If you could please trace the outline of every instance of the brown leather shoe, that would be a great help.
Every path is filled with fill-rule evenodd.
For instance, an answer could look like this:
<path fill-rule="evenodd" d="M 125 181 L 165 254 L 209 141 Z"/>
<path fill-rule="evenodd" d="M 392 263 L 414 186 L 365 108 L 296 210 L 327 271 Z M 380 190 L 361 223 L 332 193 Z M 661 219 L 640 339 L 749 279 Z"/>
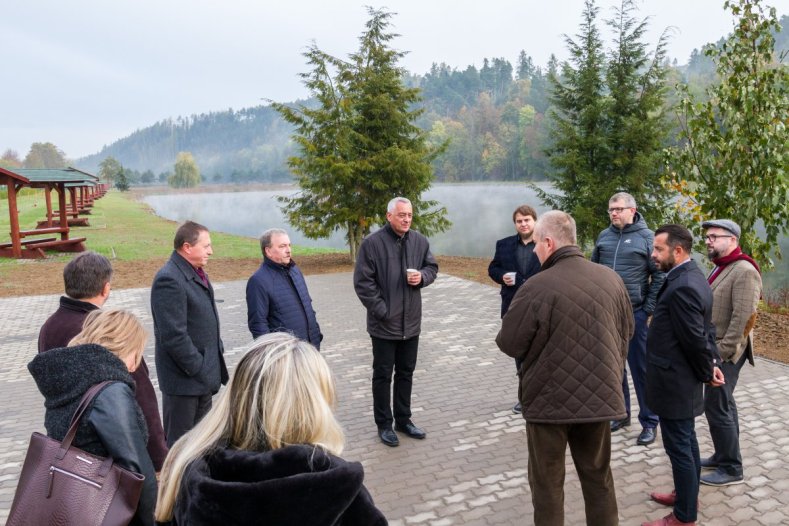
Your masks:
<path fill-rule="evenodd" d="M 653 492 L 650 495 L 651 500 L 665 506 L 674 506 L 676 499 L 676 491 L 672 491 L 671 493 L 667 493 Z"/>
<path fill-rule="evenodd" d="M 642 523 L 642 526 L 695 526 L 697 522 L 684 522 L 680 521 L 676 518 L 672 512 L 668 515 L 660 519 L 654 521 Z"/>

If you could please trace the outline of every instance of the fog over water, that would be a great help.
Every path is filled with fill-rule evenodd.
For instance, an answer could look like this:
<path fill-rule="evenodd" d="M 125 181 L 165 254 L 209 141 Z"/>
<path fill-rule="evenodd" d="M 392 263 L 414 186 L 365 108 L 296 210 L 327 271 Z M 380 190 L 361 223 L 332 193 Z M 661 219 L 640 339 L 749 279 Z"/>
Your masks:
<path fill-rule="evenodd" d="M 452 226 L 448 231 L 430 236 L 431 249 L 436 254 L 479 257 L 492 257 L 496 240 L 515 233 L 511 214 L 518 205 L 530 204 L 539 214 L 548 210 L 529 187 L 521 183 L 452 184 L 442 183 L 435 185 L 425 193 L 424 198 L 435 200 L 446 207 Z M 203 224 L 212 230 L 256 238 L 266 229 L 275 227 L 287 229 L 293 245 L 347 249 L 343 232 L 335 232 L 330 238 L 314 240 L 306 237 L 286 222 L 276 197 L 282 195 L 292 195 L 299 190 L 295 186 L 291 189 L 241 192 L 177 194 L 147 196 L 144 200 L 161 216 L 179 222 L 189 219 Z M 789 237 L 780 237 L 781 248 L 785 255 L 784 260 L 775 262 L 777 269 L 764 275 L 765 288 L 786 287 L 789 281 Z M 703 265 L 709 265 L 705 254 L 699 254 L 694 258 Z M 605 213 L 602 205 L 600 213 Z M 648 225 L 654 229 L 657 225 Z"/>
<path fill-rule="evenodd" d="M 549 209 L 541 205 L 533 190 L 523 184 L 437 184 L 424 194 L 424 198 L 435 200 L 447 208 L 448 217 L 453 224 L 448 231 L 430 236 L 431 250 L 437 254 L 484 257 L 493 256 L 496 240 L 513 233 L 512 212 L 520 204 L 530 204 L 540 213 Z M 145 200 L 160 216 L 180 222 L 189 219 L 205 225 L 208 229 L 257 238 L 265 229 L 276 227 L 286 229 L 294 245 L 313 247 L 347 248 L 343 232 L 336 232 L 328 239 L 310 240 L 287 223 L 276 197 L 282 195 L 292 195 L 298 191 L 295 187 L 291 190 L 256 191 L 229 193 L 201 193 L 146 196 Z"/>

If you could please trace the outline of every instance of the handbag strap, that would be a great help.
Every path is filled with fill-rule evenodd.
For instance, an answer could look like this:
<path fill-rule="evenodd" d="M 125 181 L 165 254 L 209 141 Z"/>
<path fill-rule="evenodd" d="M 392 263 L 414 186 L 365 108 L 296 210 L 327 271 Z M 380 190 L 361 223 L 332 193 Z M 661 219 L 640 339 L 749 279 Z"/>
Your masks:
<path fill-rule="evenodd" d="M 112 381 L 103 381 L 90 387 L 85 393 L 81 399 L 79 404 L 72 417 L 69 429 L 66 434 L 61 443 L 57 458 L 60 460 L 65 457 L 66 453 L 70 447 L 76 434 L 79 424 L 84 413 L 98 393 L 105 387 L 112 383 Z"/>

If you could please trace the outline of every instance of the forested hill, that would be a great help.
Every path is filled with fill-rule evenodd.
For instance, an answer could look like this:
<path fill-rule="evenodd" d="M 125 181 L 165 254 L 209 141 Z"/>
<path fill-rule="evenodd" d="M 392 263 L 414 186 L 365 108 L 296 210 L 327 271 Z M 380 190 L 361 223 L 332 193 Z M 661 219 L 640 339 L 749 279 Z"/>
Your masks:
<path fill-rule="evenodd" d="M 422 75 L 406 75 L 405 83 L 422 88 L 424 112 L 417 124 L 430 132 L 430 140 L 438 144 L 449 138 L 449 149 L 433 164 L 438 181 L 503 180 L 543 179 L 549 166 L 543 152 L 548 145 L 549 70 L 557 65 L 551 63 L 545 68 L 535 66 L 527 53 L 521 52 L 514 66 L 504 58 L 485 59 L 481 67 L 470 66 L 460 69 L 444 64 L 434 64 L 430 71 Z M 172 170 L 178 152 L 189 151 L 194 156 L 205 180 L 213 182 L 281 181 L 290 180 L 286 158 L 296 152 L 289 138 L 292 130 L 270 106 L 258 106 L 239 110 L 230 110 L 165 120 L 135 132 L 104 147 L 99 153 L 77 160 L 76 166 L 95 172 L 103 159 L 112 156 L 130 170 L 164 173 Z M 668 84 L 687 82 L 697 94 L 715 80 L 715 66 L 700 50 L 694 50 L 686 66 L 669 65 Z M 776 50 L 789 50 L 789 30 L 777 35 Z M 789 27 L 789 16 L 784 15 L 780 21 L 784 28 Z M 674 103 L 673 89 L 669 89 L 667 104 Z"/>

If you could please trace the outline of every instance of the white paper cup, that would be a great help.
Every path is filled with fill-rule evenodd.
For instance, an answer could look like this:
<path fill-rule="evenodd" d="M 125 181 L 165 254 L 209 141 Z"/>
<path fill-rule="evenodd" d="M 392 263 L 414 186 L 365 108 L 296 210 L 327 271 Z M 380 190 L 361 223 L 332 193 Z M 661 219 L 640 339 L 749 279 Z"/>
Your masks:
<path fill-rule="evenodd" d="M 407 275 L 419 274 L 420 272 L 419 270 L 411 268 L 406 269 L 406 271 Z"/>
<path fill-rule="evenodd" d="M 516 276 L 516 272 L 508 272 L 504 274 L 504 278 L 508 279 L 506 280 L 509 281 L 513 281 L 514 283 Z"/>

